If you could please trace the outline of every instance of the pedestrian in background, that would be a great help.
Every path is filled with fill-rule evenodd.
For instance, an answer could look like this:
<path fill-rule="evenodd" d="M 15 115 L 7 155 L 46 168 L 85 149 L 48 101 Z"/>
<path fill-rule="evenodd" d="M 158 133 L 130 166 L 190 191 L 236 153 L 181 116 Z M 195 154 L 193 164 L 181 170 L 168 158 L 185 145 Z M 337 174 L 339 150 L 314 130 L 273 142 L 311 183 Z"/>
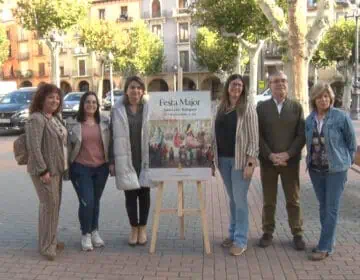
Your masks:
<path fill-rule="evenodd" d="M 131 229 L 128 241 L 129 245 L 133 246 L 137 244 L 141 245 L 145 245 L 147 241 L 146 228 L 150 205 L 150 184 L 148 176 L 149 158 L 149 142 L 147 129 L 148 117 L 148 104 L 144 94 L 145 88 L 144 82 L 138 76 L 131 76 L 126 80 L 124 89 L 125 95 L 120 98 L 113 108 L 111 114 L 111 118 L 112 140 L 110 146 L 110 174 L 115 177 L 117 189 L 124 190 L 125 195 L 126 207 Z"/>
<path fill-rule="evenodd" d="M 242 254 L 246 251 L 247 247 L 249 223 L 248 216 L 248 205 L 247 196 L 250 183 L 256 165 L 256 161 L 259 150 L 259 143 L 258 120 L 255 108 L 248 103 L 248 95 L 242 75 L 234 74 L 229 77 L 226 82 L 222 99 L 217 111 L 215 122 L 215 147 L 214 151 L 215 157 L 215 165 L 219 168 L 229 199 L 230 216 L 229 235 L 222 243 L 222 247 L 230 247 L 230 254 L 237 256 Z"/>
<path fill-rule="evenodd" d="M 334 251 L 336 225 L 338 218 L 340 200 L 347 180 L 347 172 L 354 161 L 356 149 L 356 137 L 352 123 L 347 113 L 332 106 L 335 100 L 335 96 L 329 84 L 323 83 L 319 83 L 313 87 L 310 99 L 313 110 L 306 120 L 305 132 L 306 138 L 307 156 L 306 161 L 310 176 L 316 196 L 319 202 L 320 223 L 321 227 L 320 238 L 316 248 L 312 249 L 311 260 L 322 260 L 329 256 Z"/>
<path fill-rule="evenodd" d="M 263 235 L 260 240 L 259 245 L 262 247 L 266 247 L 272 244 L 273 234 L 275 227 L 275 216 L 278 186 L 278 180 L 279 174 L 281 179 L 286 201 L 286 206 L 289 224 L 293 237 L 293 242 L 296 250 L 305 250 L 305 243 L 303 239 L 303 223 L 301 215 L 300 202 L 300 192 L 299 173 L 301 154 L 302 149 L 305 144 L 304 119 L 303 108 L 297 101 L 288 98 L 288 83 L 287 76 L 282 72 L 276 72 L 270 76 L 269 83 L 272 94 L 272 98 L 262 102 L 258 105 L 257 110 L 259 122 L 260 146 L 260 163 L 261 179 L 263 190 L 263 200 L 262 223 Z"/>
<path fill-rule="evenodd" d="M 69 135 L 68 140 L 70 167 L 70 178 L 79 199 L 79 205 L 78 214 L 82 236 L 81 237 L 81 248 L 85 251 L 91 251 L 95 247 L 103 247 L 105 244 L 98 231 L 99 227 L 100 201 L 109 174 L 108 159 L 108 151 L 110 136 L 109 120 L 106 116 L 101 116 L 99 110 L 100 106 L 97 96 L 94 92 L 89 91 L 82 95 L 80 102 L 78 111 L 75 119 L 69 118 L 67 122 L 68 133 Z"/>
<path fill-rule="evenodd" d="M 57 229 L 58 225 L 62 191 L 62 177 L 68 165 L 67 158 L 67 132 L 60 115 L 62 104 L 62 94 L 59 88 L 52 84 L 44 84 L 37 89 L 29 109 L 30 114 L 28 122 L 26 126 L 26 142 L 28 153 L 28 160 L 27 169 L 30 175 L 36 190 L 40 202 L 39 209 L 39 253 L 49 260 L 54 260 L 58 251 L 64 249 L 64 244 L 57 241 Z"/>

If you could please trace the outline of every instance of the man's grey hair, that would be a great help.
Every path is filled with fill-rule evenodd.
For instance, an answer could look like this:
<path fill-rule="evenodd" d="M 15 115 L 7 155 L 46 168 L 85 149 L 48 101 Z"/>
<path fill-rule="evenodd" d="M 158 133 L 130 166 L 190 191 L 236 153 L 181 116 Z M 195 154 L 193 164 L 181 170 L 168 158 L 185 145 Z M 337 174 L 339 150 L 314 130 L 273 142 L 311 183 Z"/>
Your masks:
<path fill-rule="evenodd" d="M 274 72 L 275 73 L 270 74 L 269 78 L 269 82 L 271 81 L 273 77 L 278 77 L 283 75 L 284 76 L 287 78 L 287 76 L 282 70 L 278 70 Z"/>

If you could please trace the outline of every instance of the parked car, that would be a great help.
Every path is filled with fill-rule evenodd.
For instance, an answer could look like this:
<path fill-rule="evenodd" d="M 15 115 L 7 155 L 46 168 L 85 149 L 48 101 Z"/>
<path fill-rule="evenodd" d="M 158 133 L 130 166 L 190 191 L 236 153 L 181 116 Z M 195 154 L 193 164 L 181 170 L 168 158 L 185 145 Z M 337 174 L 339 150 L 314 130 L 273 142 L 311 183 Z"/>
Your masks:
<path fill-rule="evenodd" d="M 0 101 L 0 129 L 5 130 L 17 130 L 22 131 L 26 122 L 27 122 L 29 115 L 29 107 L 33 96 L 37 89 L 36 87 L 25 87 L 11 92 L 2 97 Z"/>
<path fill-rule="evenodd" d="M 269 99 L 271 99 L 272 95 L 270 88 L 267 88 L 267 89 L 260 93 L 255 96 L 255 102 L 256 106 L 259 102 L 265 101 Z"/>
<path fill-rule="evenodd" d="M 102 105 L 104 110 L 110 110 L 111 108 L 111 96 L 110 91 L 105 95 L 107 96 L 103 99 L 103 103 Z M 114 99 L 114 105 L 124 93 L 124 91 L 122 90 L 115 89 L 114 91 L 113 89 Z"/>
<path fill-rule="evenodd" d="M 81 96 L 86 92 L 70 92 L 66 95 L 65 96 L 63 102 L 63 106 L 62 113 L 63 119 L 70 118 L 68 117 L 72 117 L 78 112 Z"/>

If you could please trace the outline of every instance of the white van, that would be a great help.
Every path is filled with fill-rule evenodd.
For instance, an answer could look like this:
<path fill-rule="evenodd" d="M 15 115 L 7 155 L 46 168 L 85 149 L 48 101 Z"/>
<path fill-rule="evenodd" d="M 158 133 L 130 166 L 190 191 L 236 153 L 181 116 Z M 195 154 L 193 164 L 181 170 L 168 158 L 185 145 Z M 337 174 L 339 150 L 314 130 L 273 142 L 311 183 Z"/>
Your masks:
<path fill-rule="evenodd" d="M 0 99 L 7 94 L 16 90 L 17 89 L 17 85 L 15 81 L 0 81 Z"/>

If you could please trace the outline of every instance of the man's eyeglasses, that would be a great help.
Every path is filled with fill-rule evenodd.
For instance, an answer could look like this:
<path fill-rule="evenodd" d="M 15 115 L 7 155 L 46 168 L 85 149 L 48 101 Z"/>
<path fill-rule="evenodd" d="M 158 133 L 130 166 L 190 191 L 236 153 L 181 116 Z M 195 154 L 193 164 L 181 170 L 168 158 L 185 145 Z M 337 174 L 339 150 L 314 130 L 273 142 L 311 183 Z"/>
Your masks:
<path fill-rule="evenodd" d="M 288 80 L 286 79 L 275 79 L 270 82 L 276 84 L 283 83 L 283 84 L 288 82 Z"/>

